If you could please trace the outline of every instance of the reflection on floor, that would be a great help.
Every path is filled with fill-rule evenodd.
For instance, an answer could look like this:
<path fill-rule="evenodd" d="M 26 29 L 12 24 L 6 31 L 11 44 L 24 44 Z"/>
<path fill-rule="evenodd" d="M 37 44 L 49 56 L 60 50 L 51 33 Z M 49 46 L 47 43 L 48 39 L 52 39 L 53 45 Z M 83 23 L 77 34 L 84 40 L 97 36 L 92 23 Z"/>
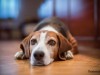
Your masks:
<path fill-rule="evenodd" d="M 96 75 L 100 75 L 100 42 L 86 41 L 79 41 L 79 54 L 75 55 L 74 58 L 74 59 L 63 61 L 58 61 L 54 62 L 51 64 L 47 66 L 40 66 L 42 67 L 32 66 L 30 65 L 28 60 L 15 60 L 14 58 L 14 54 L 21 49 L 19 47 L 20 41 L 0 41 L 0 75 L 77 75 L 75 74 L 80 75 L 88 75 L 86 74 L 92 75 L 90 74 Z"/>

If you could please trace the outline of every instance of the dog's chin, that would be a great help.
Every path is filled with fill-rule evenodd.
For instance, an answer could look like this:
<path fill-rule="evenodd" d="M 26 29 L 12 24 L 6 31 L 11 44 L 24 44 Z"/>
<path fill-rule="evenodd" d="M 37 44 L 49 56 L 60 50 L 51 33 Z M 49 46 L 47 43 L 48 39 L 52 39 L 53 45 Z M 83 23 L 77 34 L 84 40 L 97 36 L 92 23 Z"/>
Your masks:
<path fill-rule="evenodd" d="M 34 66 L 45 66 L 44 62 L 42 61 L 36 61 L 34 64 Z"/>
<path fill-rule="evenodd" d="M 51 61 L 46 62 L 42 61 L 38 61 L 36 60 L 33 62 L 29 62 L 32 64 L 30 65 L 37 66 L 44 66 L 48 65 L 53 62 L 53 60 Z"/>
<path fill-rule="evenodd" d="M 30 62 L 32 66 L 45 66 L 49 64 L 45 64 L 44 61 L 33 61 L 35 62 Z"/>

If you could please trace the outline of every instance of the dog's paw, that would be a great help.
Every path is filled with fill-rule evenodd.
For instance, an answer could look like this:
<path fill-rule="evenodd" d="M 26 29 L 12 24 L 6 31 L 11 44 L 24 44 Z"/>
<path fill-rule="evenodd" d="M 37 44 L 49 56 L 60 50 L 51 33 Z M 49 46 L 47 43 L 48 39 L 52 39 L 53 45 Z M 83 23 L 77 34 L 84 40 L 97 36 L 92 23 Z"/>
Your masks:
<path fill-rule="evenodd" d="M 24 55 L 22 51 L 20 51 L 16 53 L 14 57 L 16 58 L 14 59 L 24 59 Z"/>
<path fill-rule="evenodd" d="M 71 51 L 67 51 L 65 57 L 66 55 L 66 59 L 72 59 L 74 57 L 72 52 Z"/>

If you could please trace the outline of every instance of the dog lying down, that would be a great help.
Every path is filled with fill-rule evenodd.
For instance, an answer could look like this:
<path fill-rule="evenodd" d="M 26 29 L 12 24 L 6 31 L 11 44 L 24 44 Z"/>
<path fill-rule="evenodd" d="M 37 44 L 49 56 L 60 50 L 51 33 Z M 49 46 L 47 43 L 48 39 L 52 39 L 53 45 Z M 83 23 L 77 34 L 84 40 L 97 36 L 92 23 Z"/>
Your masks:
<path fill-rule="evenodd" d="M 71 34 L 69 31 L 67 26 L 62 22 L 56 18 L 52 17 L 54 18 L 49 18 L 45 19 L 36 25 L 35 31 L 34 29 L 33 32 L 32 32 L 21 42 L 20 47 L 22 51 L 20 51 L 15 54 L 15 58 L 18 59 L 30 59 L 31 66 L 32 65 L 47 65 L 51 63 L 55 60 L 61 60 L 72 59 L 74 54 L 78 53 L 77 47 L 77 43 L 75 39 Z"/>

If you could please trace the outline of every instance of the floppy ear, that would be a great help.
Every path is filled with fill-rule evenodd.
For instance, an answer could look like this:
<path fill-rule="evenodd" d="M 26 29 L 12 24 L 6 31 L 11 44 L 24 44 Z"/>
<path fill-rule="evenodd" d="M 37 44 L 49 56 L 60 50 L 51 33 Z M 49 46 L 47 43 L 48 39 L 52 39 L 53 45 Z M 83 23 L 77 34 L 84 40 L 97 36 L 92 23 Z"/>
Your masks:
<path fill-rule="evenodd" d="M 65 55 L 67 51 L 72 49 L 72 47 L 68 40 L 67 41 L 67 37 L 66 39 L 62 34 L 59 34 L 57 35 L 59 43 L 58 56 L 61 60 L 66 60 L 66 59 Z"/>
<path fill-rule="evenodd" d="M 30 34 L 21 42 L 20 47 L 22 50 L 24 54 L 24 58 L 29 58 L 30 54 L 30 40 L 33 35 L 34 32 L 33 32 Z"/>

